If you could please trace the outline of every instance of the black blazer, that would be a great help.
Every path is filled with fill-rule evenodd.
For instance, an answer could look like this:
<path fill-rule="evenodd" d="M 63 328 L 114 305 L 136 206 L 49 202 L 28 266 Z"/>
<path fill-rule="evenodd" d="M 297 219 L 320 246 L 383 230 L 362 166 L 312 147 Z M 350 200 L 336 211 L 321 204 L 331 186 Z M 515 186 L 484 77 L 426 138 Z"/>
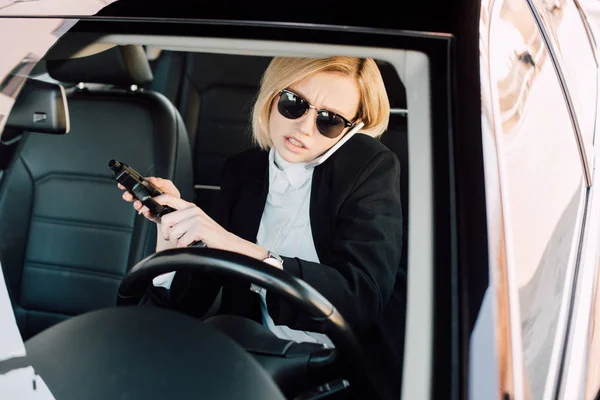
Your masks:
<path fill-rule="evenodd" d="M 316 289 L 330 301 L 353 328 L 367 355 L 384 364 L 386 370 L 390 371 L 394 381 L 400 384 L 404 337 L 406 270 L 400 263 L 402 247 L 402 214 L 400 196 L 400 166 L 396 155 L 377 140 L 363 134 L 356 134 L 325 162 L 314 170 L 310 202 L 310 215 L 313 238 L 320 264 L 283 254 L 284 270 L 305 281 Z M 255 242 L 268 191 L 268 152 L 256 148 L 245 151 L 229 159 L 224 165 L 219 198 L 211 216 L 226 229 L 247 240 Z M 212 303 L 221 286 L 223 287 L 220 313 L 245 316 L 261 322 L 259 296 L 251 291 L 247 282 L 224 282 L 217 278 L 198 273 L 180 273 L 176 274 L 171 289 L 171 307 L 199 317 L 204 314 Z M 275 295 L 267 294 L 267 303 L 274 322 L 297 330 L 320 331 L 315 322 Z"/>

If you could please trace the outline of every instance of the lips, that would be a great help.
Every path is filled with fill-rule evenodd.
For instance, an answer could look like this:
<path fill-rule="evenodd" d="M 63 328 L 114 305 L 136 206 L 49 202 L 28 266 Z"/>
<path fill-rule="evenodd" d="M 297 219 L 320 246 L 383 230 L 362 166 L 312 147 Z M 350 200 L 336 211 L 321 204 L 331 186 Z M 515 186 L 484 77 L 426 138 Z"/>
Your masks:
<path fill-rule="evenodd" d="M 297 138 L 293 136 L 287 136 L 284 138 L 294 145 L 305 149 L 307 148 L 305 144 L 300 140 Z"/>

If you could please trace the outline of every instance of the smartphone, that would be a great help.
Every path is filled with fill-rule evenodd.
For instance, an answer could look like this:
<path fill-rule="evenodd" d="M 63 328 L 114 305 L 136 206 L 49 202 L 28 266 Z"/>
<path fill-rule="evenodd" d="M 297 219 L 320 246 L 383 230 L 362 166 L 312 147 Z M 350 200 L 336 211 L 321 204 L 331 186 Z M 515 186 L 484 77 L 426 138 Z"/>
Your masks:
<path fill-rule="evenodd" d="M 321 164 L 325 161 L 346 142 L 364 126 L 364 122 L 360 121 L 348 132 L 333 146 L 325 152 L 311 161 L 306 164 L 305 167 L 307 169 Z"/>

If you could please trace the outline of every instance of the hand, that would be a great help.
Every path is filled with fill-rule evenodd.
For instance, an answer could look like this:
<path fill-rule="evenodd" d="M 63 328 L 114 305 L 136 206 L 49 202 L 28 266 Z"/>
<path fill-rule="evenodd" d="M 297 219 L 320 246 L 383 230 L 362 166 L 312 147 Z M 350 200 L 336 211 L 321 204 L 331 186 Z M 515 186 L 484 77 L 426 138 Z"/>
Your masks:
<path fill-rule="evenodd" d="M 135 209 L 146 218 L 157 223 L 158 234 L 156 251 L 160 251 L 170 248 L 185 247 L 196 241 L 203 241 L 208 247 L 235 252 L 249 256 L 259 260 L 264 260 L 267 256 L 267 251 L 254 243 L 245 240 L 227 231 L 211 218 L 201 209 L 194 204 L 181 199 L 180 192 L 170 180 L 154 177 L 147 177 L 146 179 L 165 194 L 153 198 L 162 205 L 168 205 L 177 210 L 158 218 L 154 215 L 131 194 L 125 191 L 122 196 L 125 201 L 132 202 Z M 116 184 L 122 190 L 126 189 L 120 184 Z"/>
<path fill-rule="evenodd" d="M 196 241 L 203 241 L 207 247 L 224 250 L 246 255 L 262 261 L 267 257 L 267 251 L 256 244 L 243 239 L 233 234 L 222 227 L 195 204 L 186 201 L 177 196 L 166 193 L 154 198 L 158 203 L 172 207 L 175 211 L 162 216 L 159 226 L 160 246 L 157 246 L 157 251 L 178 247 L 185 247 Z"/>
<path fill-rule="evenodd" d="M 148 208 L 142 205 L 142 203 L 138 200 L 136 200 L 134 196 L 126 190 L 124 186 L 119 183 L 117 183 L 118 188 L 125 191 L 122 196 L 124 200 L 129 202 L 133 202 L 133 206 L 139 214 L 143 214 L 146 218 L 154 222 L 159 222 L 159 220 L 156 216 L 152 214 Z M 180 193 L 171 180 L 154 177 L 147 177 L 146 180 L 150 183 L 155 186 L 164 193 L 169 194 L 176 197 L 180 197 Z"/>
<path fill-rule="evenodd" d="M 196 241 L 203 241 L 207 247 L 233 251 L 237 237 L 226 230 L 217 223 L 211 218 L 200 208 L 193 203 L 185 201 L 181 197 L 166 193 L 154 198 L 160 205 L 167 205 L 177 210 L 162 216 L 159 225 L 159 233 L 162 239 L 168 243 L 166 248 L 181 247 L 185 247 Z"/>

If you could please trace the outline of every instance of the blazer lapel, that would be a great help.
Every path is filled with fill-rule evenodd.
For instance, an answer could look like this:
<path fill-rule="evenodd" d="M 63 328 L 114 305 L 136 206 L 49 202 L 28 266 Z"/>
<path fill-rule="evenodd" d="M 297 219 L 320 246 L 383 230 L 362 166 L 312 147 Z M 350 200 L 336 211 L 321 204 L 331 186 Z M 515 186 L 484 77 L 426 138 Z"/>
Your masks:
<path fill-rule="evenodd" d="M 232 211 L 231 224 L 228 230 L 234 234 L 256 244 L 257 235 L 268 192 L 268 157 L 266 152 L 260 152 L 252 162 L 252 166 L 244 165 L 247 170 L 239 171 L 237 184 L 241 186 L 239 196 Z M 260 304 L 258 295 L 250 290 L 248 282 L 234 279 L 227 279 L 227 283 L 223 285 L 223 294 L 221 304 L 221 313 L 247 317 L 260 322 L 261 318 Z"/>
<path fill-rule="evenodd" d="M 249 169 L 240 183 L 244 186 L 240 192 L 240 198 L 235 207 L 233 221 L 235 221 L 232 231 L 239 236 L 254 243 L 256 242 L 257 234 L 264 209 L 268 192 L 269 183 L 268 174 L 268 153 L 261 152 L 255 167 Z"/>
<path fill-rule="evenodd" d="M 331 236 L 331 221 L 332 219 L 330 202 L 332 194 L 331 191 L 331 170 L 328 168 L 329 164 L 325 163 L 315 168 L 313 174 L 309 210 L 313 239 L 318 256 L 321 261 L 325 258 L 329 249 L 324 246 L 328 241 Z"/>

